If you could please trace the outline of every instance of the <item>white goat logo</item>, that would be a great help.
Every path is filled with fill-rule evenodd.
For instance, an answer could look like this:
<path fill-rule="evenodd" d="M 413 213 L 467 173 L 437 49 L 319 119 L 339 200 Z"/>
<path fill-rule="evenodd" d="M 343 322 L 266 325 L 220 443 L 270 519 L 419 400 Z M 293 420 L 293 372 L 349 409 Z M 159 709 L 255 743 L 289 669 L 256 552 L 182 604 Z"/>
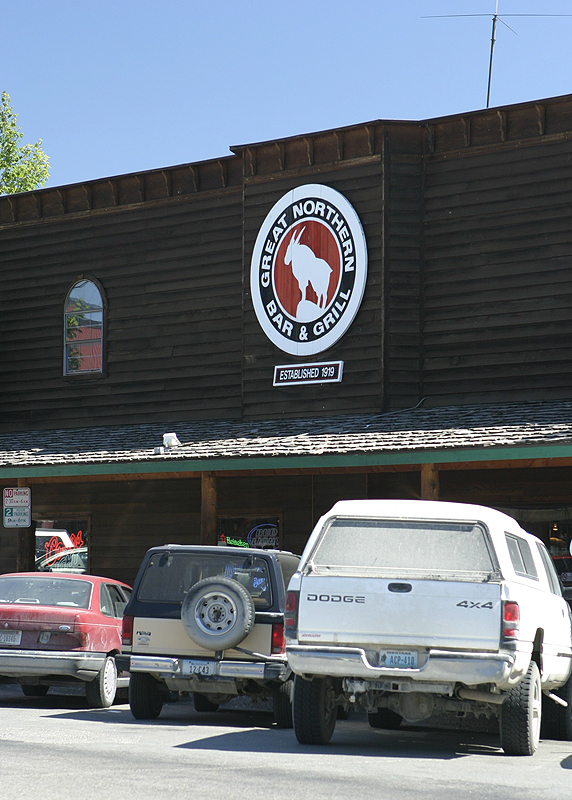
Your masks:
<path fill-rule="evenodd" d="M 318 306 L 323 309 L 326 305 L 329 282 L 332 270 L 328 262 L 316 256 L 310 247 L 299 243 L 305 228 L 304 226 L 298 233 L 295 231 L 287 247 L 284 259 L 286 265 L 291 265 L 292 272 L 298 283 L 302 296 L 302 301 L 306 301 L 306 289 L 310 283 L 318 299 Z"/>

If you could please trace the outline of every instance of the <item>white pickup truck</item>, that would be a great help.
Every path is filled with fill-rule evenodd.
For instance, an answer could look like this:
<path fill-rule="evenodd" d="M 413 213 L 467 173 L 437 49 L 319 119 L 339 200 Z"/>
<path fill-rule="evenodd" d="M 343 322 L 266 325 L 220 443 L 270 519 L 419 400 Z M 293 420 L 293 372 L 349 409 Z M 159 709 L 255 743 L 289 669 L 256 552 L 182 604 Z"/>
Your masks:
<path fill-rule="evenodd" d="M 337 718 L 353 707 L 366 710 L 371 727 L 396 728 L 403 722 L 420 722 L 439 712 L 499 716 L 501 744 L 506 754 L 531 755 L 536 751 L 541 733 L 544 738 L 572 739 L 572 617 L 547 550 L 539 539 L 522 530 L 514 518 L 482 506 L 432 501 L 354 500 L 338 502 L 316 525 L 288 587 L 285 621 L 288 661 L 294 673 L 294 732 L 302 744 L 326 744 L 331 738 Z"/>

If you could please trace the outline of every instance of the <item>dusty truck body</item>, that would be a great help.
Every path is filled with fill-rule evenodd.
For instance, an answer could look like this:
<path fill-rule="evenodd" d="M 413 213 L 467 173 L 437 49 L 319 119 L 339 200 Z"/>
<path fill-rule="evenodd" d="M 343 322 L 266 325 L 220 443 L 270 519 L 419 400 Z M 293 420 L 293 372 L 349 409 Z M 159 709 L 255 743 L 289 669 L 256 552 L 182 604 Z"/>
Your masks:
<path fill-rule="evenodd" d="M 308 542 L 297 571 L 290 581 L 286 609 L 287 660 L 296 676 L 294 688 L 294 728 L 300 743 L 325 743 L 331 737 L 340 708 L 365 707 L 371 726 L 394 728 L 405 722 L 418 722 L 439 711 L 500 717 L 501 744 L 508 754 L 532 754 L 537 747 L 544 705 L 544 733 L 555 738 L 572 738 L 571 697 L 572 641 L 570 613 L 548 553 L 540 540 L 522 530 L 512 517 L 482 506 L 424 501 L 362 500 L 339 502 L 319 521 Z"/>

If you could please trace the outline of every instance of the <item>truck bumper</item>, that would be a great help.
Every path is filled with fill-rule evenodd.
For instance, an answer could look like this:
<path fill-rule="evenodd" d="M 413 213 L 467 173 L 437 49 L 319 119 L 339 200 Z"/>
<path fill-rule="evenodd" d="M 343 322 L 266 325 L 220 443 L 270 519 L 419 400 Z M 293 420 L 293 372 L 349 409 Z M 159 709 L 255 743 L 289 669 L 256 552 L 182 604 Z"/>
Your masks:
<path fill-rule="evenodd" d="M 500 689 L 508 689 L 525 674 L 531 654 L 502 652 L 498 653 L 430 650 L 426 661 L 420 668 L 390 668 L 372 665 L 368 660 L 365 649 L 350 647 L 325 647 L 301 645 L 286 645 L 288 661 L 294 673 L 304 676 L 309 675 L 357 678 L 373 681 L 406 682 L 416 681 L 435 684 L 461 683 L 470 686 L 493 683 Z"/>
<path fill-rule="evenodd" d="M 0 649 L 0 677 L 19 679 L 53 676 L 72 678 L 85 681 L 92 681 L 101 670 L 104 665 L 107 654 L 94 652 L 58 651 L 9 650 Z"/>
<path fill-rule="evenodd" d="M 131 655 L 129 667 L 130 672 L 141 672 L 153 674 L 163 679 L 183 679 L 215 682 L 219 680 L 246 680 L 250 679 L 264 682 L 279 681 L 285 681 L 291 672 L 285 660 L 280 660 L 265 662 L 243 662 L 227 660 L 211 661 L 204 659 L 210 666 L 211 674 L 205 675 L 189 674 L 185 664 L 189 659 L 173 657 Z"/>

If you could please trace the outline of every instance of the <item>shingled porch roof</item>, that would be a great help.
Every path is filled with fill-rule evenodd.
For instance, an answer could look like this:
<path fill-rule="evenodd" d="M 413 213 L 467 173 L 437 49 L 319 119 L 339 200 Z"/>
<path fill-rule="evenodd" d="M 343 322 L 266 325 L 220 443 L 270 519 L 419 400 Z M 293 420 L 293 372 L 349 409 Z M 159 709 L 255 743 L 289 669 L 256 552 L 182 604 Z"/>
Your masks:
<path fill-rule="evenodd" d="M 250 421 L 183 421 L 120 426 L 10 432 L 0 435 L 0 475 L 4 478 L 183 472 L 334 468 L 437 463 L 469 462 L 548 458 L 572 458 L 572 400 L 546 403 L 540 402 L 424 408 L 420 406 L 390 413 Z M 169 449 L 162 448 L 165 432 L 175 432 L 182 445 Z"/>

